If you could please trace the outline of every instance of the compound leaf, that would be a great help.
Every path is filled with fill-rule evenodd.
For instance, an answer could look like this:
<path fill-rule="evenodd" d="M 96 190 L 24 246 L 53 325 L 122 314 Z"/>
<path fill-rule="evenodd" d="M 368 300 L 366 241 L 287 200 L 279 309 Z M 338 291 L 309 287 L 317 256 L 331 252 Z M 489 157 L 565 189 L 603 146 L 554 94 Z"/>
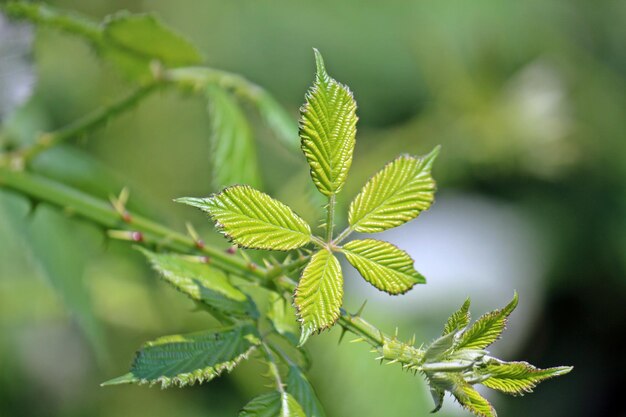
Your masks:
<path fill-rule="evenodd" d="M 339 261 L 330 251 L 323 249 L 313 255 L 310 262 L 304 269 L 295 293 L 294 299 L 302 329 L 300 341 L 301 346 L 313 332 L 318 332 L 333 325 L 339 316 L 343 298 L 343 279 Z"/>
<path fill-rule="evenodd" d="M 423 211 L 428 209 L 434 201 L 435 182 L 431 175 L 431 168 L 440 148 L 436 147 L 432 152 L 421 158 L 405 155 L 399 157 L 387 165 L 370 179 L 352 202 L 349 209 L 349 226 L 357 232 L 370 233 L 380 232 L 403 224 L 415 218 Z"/>
<path fill-rule="evenodd" d="M 481 371 L 482 375 L 489 375 L 489 377 L 481 382 L 482 385 L 505 393 L 516 395 L 521 395 L 532 392 L 535 386 L 541 382 L 547 379 L 565 374 L 571 371 L 573 367 L 556 367 L 544 369 L 537 368 L 526 362 L 507 362 L 491 359 Z"/>
<path fill-rule="evenodd" d="M 239 413 L 239 417 L 310 417 L 305 414 L 302 408 L 291 394 L 284 392 L 282 393 L 277 391 L 261 395 L 255 398 L 246 405 Z"/>
<path fill-rule="evenodd" d="M 211 148 L 210 155 L 213 171 L 212 181 L 216 189 L 220 189 L 225 186 L 241 183 L 256 187 L 260 187 L 260 175 L 257 162 L 255 144 L 249 124 L 240 106 L 231 95 L 219 87 L 212 86 L 207 89 L 208 106 L 210 121 L 210 142 Z"/>
<path fill-rule="evenodd" d="M 287 379 L 287 390 L 297 401 L 302 407 L 307 417 L 324 417 L 326 416 L 322 406 L 312 386 L 300 368 L 296 366 L 292 365 L 289 368 Z"/>
<path fill-rule="evenodd" d="M 457 350 L 466 349 L 483 349 L 490 345 L 497 340 L 506 327 L 508 317 L 516 307 L 518 302 L 518 296 L 516 292 L 511 302 L 502 309 L 493 311 L 482 316 L 468 329 L 462 334 L 456 347 Z"/>
<path fill-rule="evenodd" d="M 468 297 L 463 304 L 460 309 L 453 313 L 448 319 L 444 327 L 443 331 L 442 336 L 444 336 L 451 333 L 455 333 L 467 327 L 470 321 L 470 316 L 469 309 L 471 301 Z"/>
<path fill-rule="evenodd" d="M 242 292 L 233 286 L 223 272 L 206 264 L 191 261 L 179 255 L 165 254 L 157 254 L 142 248 L 138 248 L 148 259 L 153 267 L 162 277 L 169 284 L 192 299 L 208 306 L 212 310 L 229 315 L 253 317 L 258 314 L 254 303 Z"/>
<path fill-rule="evenodd" d="M 176 201 L 200 208 L 208 213 L 225 236 L 239 246 L 254 249 L 279 250 L 289 250 L 302 247 L 311 241 L 311 231 L 309 225 L 292 211 L 288 206 L 251 187 L 242 185 L 228 187 L 219 193 L 207 198 L 183 198 Z"/>
<path fill-rule="evenodd" d="M 160 383 L 162 388 L 191 385 L 208 381 L 218 376 L 224 371 L 229 371 L 252 352 L 260 342 L 258 332 L 251 324 L 242 325 L 184 335 L 175 335 L 160 338 L 143 346 L 137 353 L 129 373 L 123 376 L 106 382 L 101 385 L 113 385 L 129 383 L 144 384 L 152 384 Z"/>
<path fill-rule="evenodd" d="M 404 251 L 389 243 L 373 239 L 352 240 L 341 248 L 348 260 L 359 272 L 365 279 L 377 288 L 390 294 L 401 294 L 407 292 L 416 284 L 426 282 L 424 277 L 414 269 L 414 263 L 410 256 Z"/>
<path fill-rule="evenodd" d="M 306 93 L 306 102 L 301 109 L 300 130 L 301 145 L 310 167 L 311 176 L 316 186 L 321 193 L 328 196 L 339 192 L 343 186 L 352 161 L 356 132 L 356 103 L 349 89 L 330 77 L 325 70 L 323 59 L 316 49 L 315 54 L 317 71 L 314 86 Z"/>

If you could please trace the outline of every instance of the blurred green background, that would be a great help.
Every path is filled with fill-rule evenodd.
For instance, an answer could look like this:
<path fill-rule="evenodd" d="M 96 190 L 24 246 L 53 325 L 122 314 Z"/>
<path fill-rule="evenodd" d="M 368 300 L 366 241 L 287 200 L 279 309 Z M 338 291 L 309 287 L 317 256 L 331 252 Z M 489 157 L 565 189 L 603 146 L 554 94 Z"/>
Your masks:
<path fill-rule="evenodd" d="M 387 161 L 402 152 L 425 154 L 436 144 L 444 145 L 434 173 L 440 187 L 436 206 L 408 226 L 384 236 L 408 249 L 430 283 L 399 299 L 377 294 L 360 281 L 347 277 L 346 309 L 353 311 L 368 298 L 364 317 L 390 333 L 398 325 L 401 335 L 428 342 L 437 335 L 446 316 L 471 295 L 475 316 L 506 303 L 516 288 L 522 299 L 503 341 L 494 348 L 505 360 L 526 360 L 538 366 L 575 365 L 574 373 L 539 386 L 535 393 L 522 399 L 486 392 L 502 416 L 626 416 L 621 394 L 626 382 L 622 337 L 626 324 L 626 1 L 532 0 L 522 2 L 395 0 L 385 1 L 272 1 L 69 0 L 49 2 L 99 19 L 117 10 L 153 11 L 199 46 L 210 66 L 239 73 L 269 90 L 295 118 L 314 73 L 312 47 L 322 50 L 330 74 L 351 87 L 359 105 L 359 136 L 351 175 L 339 203 L 345 207 L 364 181 Z M 231 416 L 266 384 L 261 365 L 252 361 L 237 368 L 232 374 L 198 387 L 166 390 L 136 386 L 100 388 L 98 383 L 125 372 L 136 347 L 157 336 L 206 328 L 212 319 L 194 311 L 191 303 L 160 282 L 128 244 L 105 241 L 100 231 L 41 204 L 34 209 L 16 194 L 0 189 L 0 416 Z M 202 215 L 171 203 L 173 197 L 211 193 L 206 104 L 200 99 L 166 90 L 88 137 L 39 157 L 34 169 L 105 198 L 128 185 L 132 207 L 182 231 L 186 220 L 191 220 L 208 240 L 225 245 Z M 37 81 L 33 95 L 22 108 L 3 121 L 5 135 L 18 143 L 31 141 L 34 132 L 56 129 L 127 92 L 130 85 L 102 63 L 83 42 L 47 29 L 36 30 L 33 54 Z M 334 330 L 310 340 L 314 363 L 310 375 L 329 416 L 427 416 L 432 404 L 423 381 L 392 366 L 379 366 L 364 344 L 337 343 L 339 332 Z M 296 207 L 306 219 L 320 222 L 302 188 L 308 175 L 304 158 L 281 147 L 271 133 L 260 124 L 255 130 L 266 191 Z M 441 416 L 468 415 L 448 398 Z"/>

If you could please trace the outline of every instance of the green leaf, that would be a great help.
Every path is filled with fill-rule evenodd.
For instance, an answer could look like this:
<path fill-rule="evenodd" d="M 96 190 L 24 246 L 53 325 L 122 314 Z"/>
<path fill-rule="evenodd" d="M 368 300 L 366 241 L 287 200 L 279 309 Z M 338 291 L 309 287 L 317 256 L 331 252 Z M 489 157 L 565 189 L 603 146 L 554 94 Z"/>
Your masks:
<path fill-rule="evenodd" d="M 435 362 L 442 359 L 443 355 L 452 348 L 455 340 L 455 333 L 450 333 L 440 337 L 431 343 L 424 353 L 423 358 L 424 362 Z"/>
<path fill-rule="evenodd" d="M 430 387 L 430 393 L 433 399 L 435 407 L 432 411 L 431 409 L 431 413 L 435 413 L 439 411 L 443 405 L 444 398 L 445 392 L 444 390 L 434 387 Z"/>
<path fill-rule="evenodd" d="M 253 351 L 260 341 L 256 328 L 251 325 L 242 325 L 184 335 L 175 335 L 160 338 L 145 345 L 138 351 L 132 365 L 130 373 L 106 382 L 101 385 L 113 385 L 131 383 L 152 385 L 158 383 L 164 388 L 172 386 L 183 386 L 206 382 L 218 376 L 225 371 L 229 371 Z"/>
<path fill-rule="evenodd" d="M 107 18 L 104 23 L 103 36 L 106 43 L 135 56 L 141 57 L 147 60 L 158 60 L 168 66 L 183 66 L 201 63 L 203 58 L 193 44 L 160 21 L 154 14 L 131 14 L 127 12 L 120 12 Z"/>
<path fill-rule="evenodd" d="M 405 155 L 399 157 L 387 165 L 370 179 L 352 202 L 349 209 L 349 225 L 355 231 L 365 233 L 377 233 L 401 225 L 415 218 L 423 211 L 428 209 L 434 201 L 435 182 L 431 175 L 431 168 L 440 148 L 436 147 L 432 152 L 421 158 Z"/>
<path fill-rule="evenodd" d="M 516 307 L 518 302 L 518 296 L 515 292 L 513 299 L 507 306 L 502 309 L 493 311 L 482 316 L 468 329 L 462 334 L 456 348 L 457 350 L 466 349 L 483 349 L 490 345 L 497 340 L 506 327 L 508 317 Z"/>
<path fill-rule="evenodd" d="M 254 304 L 251 299 L 238 289 L 233 286 L 223 272 L 206 264 L 191 261 L 177 255 L 165 254 L 156 254 L 140 247 L 139 249 L 148 259 L 156 271 L 161 275 L 163 279 L 174 287 L 194 300 L 205 304 L 212 310 L 229 315 L 249 317 L 256 317 L 258 313 Z"/>
<path fill-rule="evenodd" d="M 466 409 L 476 415 L 482 417 L 496 417 L 496 412 L 490 403 L 483 397 L 469 384 L 460 377 L 458 377 L 455 382 L 456 382 L 451 392 L 458 402 Z"/>
<path fill-rule="evenodd" d="M 344 185 L 351 164 L 355 142 L 357 117 L 356 112 L 356 103 L 349 89 L 328 76 L 325 69 L 323 60 L 319 52 L 315 50 L 317 72 L 315 82 L 312 88 L 307 92 L 305 105 L 301 108 L 300 131 L 301 145 L 309 165 L 313 181 L 320 192 L 327 196 L 338 193 Z"/>
<path fill-rule="evenodd" d="M 489 375 L 489 377 L 481 382 L 482 385 L 505 393 L 516 395 L 521 395 L 532 392 L 536 385 L 545 380 L 568 373 L 574 368 L 570 367 L 556 367 L 544 369 L 540 369 L 533 366 L 526 362 L 508 362 L 492 359 L 486 363 L 485 367 L 480 369 L 481 375 Z"/>
<path fill-rule="evenodd" d="M 267 316 L 275 330 L 286 338 L 290 342 L 295 345 L 298 343 L 300 330 L 296 318 L 296 312 L 294 307 L 291 302 L 288 302 L 282 295 L 272 292 L 270 296 L 270 304 Z"/>
<path fill-rule="evenodd" d="M 207 90 L 207 97 L 209 101 L 209 112 L 211 128 L 210 142 L 211 146 L 210 157 L 213 170 L 213 176 L 212 181 L 215 188 L 220 189 L 225 186 L 242 183 L 255 187 L 260 187 L 260 175 L 256 155 L 255 143 L 252 136 L 252 131 L 244 114 L 237 102 L 229 93 L 218 87 L 210 86 Z"/>
<path fill-rule="evenodd" d="M 248 403 L 239 413 L 239 417 L 311 417 L 306 415 L 294 397 L 288 393 L 272 392 L 257 397 Z"/>
<path fill-rule="evenodd" d="M 330 327 L 335 323 L 339 316 L 343 298 L 343 278 L 339 262 L 333 254 L 326 249 L 322 249 L 313 255 L 309 264 L 305 267 L 295 292 L 294 301 L 302 328 L 301 333 L 300 345 L 304 344 L 311 334 Z"/>
<path fill-rule="evenodd" d="M 216 225 L 225 236 L 239 246 L 254 249 L 281 250 L 289 250 L 301 247 L 309 243 L 312 237 L 309 225 L 292 211 L 288 206 L 249 186 L 232 186 L 208 198 L 183 198 L 176 201 L 196 207 L 209 213 Z"/>
<path fill-rule="evenodd" d="M 442 335 L 443 336 L 450 333 L 455 333 L 467 327 L 470 321 L 470 317 L 469 308 L 471 303 L 469 298 L 467 298 L 459 310 L 458 310 L 449 317 L 444 327 Z"/>
<path fill-rule="evenodd" d="M 275 100 L 273 96 L 262 89 L 257 95 L 254 103 L 263 120 L 276 135 L 279 140 L 289 149 L 294 150 L 298 149 L 300 145 L 300 141 L 298 135 L 298 127 L 291 115 Z"/>
<path fill-rule="evenodd" d="M 297 401 L 302 407 L 307 417 L 325 417 L 326 415 L 320 402 L 312 386 L 300 368 L 296 366 L 292 365 L 289 368 L 287 379 L 287 390 Z"/>
<path fill-rule="evenodd" d="M 407 292 L 416 284 L 426 282 L 424 277 L 414 269 L 414 262 L 408 254 L 390 243 L 371 239 L 349 241 L 342 249 L 348 260 L 359 272 L 365 279 L 377 288 L 390 294 L 401 294 Z"/>

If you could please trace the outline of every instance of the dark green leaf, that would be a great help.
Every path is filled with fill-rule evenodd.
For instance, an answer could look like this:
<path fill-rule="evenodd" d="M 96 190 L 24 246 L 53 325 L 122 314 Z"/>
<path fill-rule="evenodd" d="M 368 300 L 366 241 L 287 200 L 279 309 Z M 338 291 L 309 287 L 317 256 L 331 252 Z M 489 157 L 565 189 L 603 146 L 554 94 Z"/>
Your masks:
<path fill-rule="evenodd" d="M 239 413 L 239 417 L 307 417 L 301 407 L 290 393 L 271 392 L 257 397 L 247 404 Z"/>
<path fill-rule="evenodd" d="M 307 417 L 325 417 L 325 413 L 321 404 L 312 386 L 300 368 L 291 364 L 287 378 L 287 390 L 297 401 L 302 407 Z"/>

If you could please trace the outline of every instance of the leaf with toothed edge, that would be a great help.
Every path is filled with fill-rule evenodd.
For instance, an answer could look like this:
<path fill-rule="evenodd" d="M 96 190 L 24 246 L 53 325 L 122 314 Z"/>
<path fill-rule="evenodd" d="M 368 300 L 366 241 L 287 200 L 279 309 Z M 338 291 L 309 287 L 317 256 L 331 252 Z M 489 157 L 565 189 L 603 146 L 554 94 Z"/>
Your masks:
<path fill-rule="evenodd" d="M 483 368 L 480 369 L 480 373 L 489 377 L 479 383 L 485 386 L 508 394 L 521 395 L 532 392 L 536 385 L 543 381 L 551 378 L 569 373 L 574 368 L 570 367 L 556 367 L 544 369 L 537 368 L 526 362 L 506 362 L 495 359 L 490 359 Z"/>
<path fill-rule="evenodd" d="M 311 417 L 306 415 L 300 405 L 292 395 L 286 392 L 282 392 L 275 391 L 258 396 L 249 402 L 238 414 L 239 417 Z"/>
<path fill-rule="evenodd" d="M 435 413 L 439 411 L 443 405 L 444 398 L 445 392 L 444 390 L 434 387 L 430 387 L 430 393 L 432 397 L 435 406 L 433 410 L 431 410 L 431 413 Z"/>
<path fill-rule="evenodd" d="M 206 264 L 191 261 L 179 255 L 169 254 L 158 254 L 143 248 L 137 248 L 145 255 L 153 267 L 163 279 L 179 291 L 196 301 L 203 303 L 212 310 L 229 315 L 248 317 L 258 317 L 258 312 L 253 302 L 248 296 L 232 285 L 223 272 Z"/>
<path fill-rule="evenodd" d="M 405 293 L 417 284 L 426 282 L 424 277 L 414 269 L 414 262 L 408 254 L 390 243 L 372 239 L 352 240 L 343 246 L 342 251 L 348 260 L 359 272 L 364 278 L 378 289 L 394 295 Z"/>
<path fill-rule="evenodd" d="M 455 384 L 451 392 L 452 394 L 462 407 L 480 417 L 496 417 L 496 412 L 492 405 L 474 389 L 471 385 L 466 382 L 458 375 L 455 379 Z"/>
<path fill-rule="evenodd" d="M 358 232 L 367 233 L 381 232 L 401 225 L 415 218 L 423 211 L 427 210 L 434 202 L 435 182 L 431 175 L 432 165 L 439 152 L 440 147 L 436 147 L 433 151 L 421 158 L 405 155 L 399 157 L 388 164 L 371 178 L 351 203 L 349 210 L 349 224 L 352 229 Z"/>
<path fill-rule="evenodd" d="M 317 70 L 314 84 L 306 95 L 306 101 L 300 111 L 301 115 L 299 130 L 302 149 L 309 164 L 312 179 L 319 191 L 324 195 L 328 196 L 338 193 L 344 185 L 352 160 L 355 143 L 357 117 L 356 112 L 356 103 L 350 90 L 345 86 L 339 83 L 327 74 L 321 54 L 315 49 L 316 68 Z"/>
<path fill-rule="evenodd" d="M 483 349 L 487 347 L 497 340 L 505 329 L 508 317 L 516 307 L 518 302 L 518 295 L 516 291 L 513 298 L 509 304 L 502 309 L 493 311 L 482 316 L 470 327 L 462 334 L 456 346 L 456 350 L 467 349 Z"/>
<path fill-rule="evenodd" d="M 145 344 L 137 353 L 129 373 L 106 382 L 101 385 L 114 385 L 131 383 L 142 384 L 161 384 L 162 389 L 172 386 L 183 386 L 206 382 L 218 376 L 225 371 L 229 371 L 241 361 L 247 358 L 260 342 L 260 337 L 255 327 L 249 324 L 243 324 L 235 326 L 185 335 L 166 336 Z"/>
<path fill-rule="evenodd" d="M 443 336 L 450 333 L 454 333 L 463 329 L 468 326 L 471 318 L 469 311 L 471 301 L 468 297 L 463 304 L 460 309 L 453 313 L 448 319 L 444 327 L 442 335 Z"/>
<path fill-rule="evenodd" d="M 175 201 L 196 207 L 209 213 L 222 233 L 240 247 L 254 249 L 277 250 L 288 250 L 300 248 L 310 242 L 312 238 L 309 225 L 292 211 L 293 210 L 281 202 L 251 187 L 243 185 L 229 186 L 221 192 L 208 198 L 180 198 Z"/>
<path fill-rule="evenodd" d="M 339 316 L 343 298 L 343 279 L 340 264 L 336 257 L 326 249 L 322 249 L 313 255 L 310 262 L 303 271 L 294 296 L 294 301 L 301 326 L 301 332 L 300 345 L 304 344 L 310 335 L 330 327 L 335 323 Z"/>

